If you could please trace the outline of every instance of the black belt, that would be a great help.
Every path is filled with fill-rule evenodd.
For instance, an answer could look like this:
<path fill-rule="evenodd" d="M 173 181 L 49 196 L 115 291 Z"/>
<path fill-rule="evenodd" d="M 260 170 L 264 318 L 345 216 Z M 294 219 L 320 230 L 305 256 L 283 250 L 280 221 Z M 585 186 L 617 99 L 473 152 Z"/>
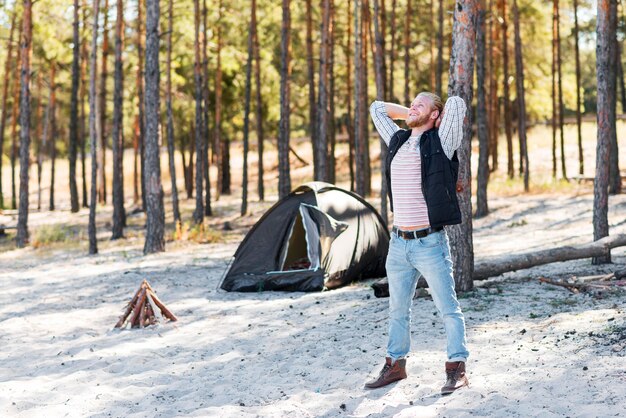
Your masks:
<path fill-rule="evenodd" d="M 443 227 L 434 227 L 436 228 L 431 227 L 424 229 L 413 231 L 405 231 L 401 230 L 394 226 L 391 231 L 398 236 L 404 239 L 417 239 L 425 237 L 430 234 L 443 230 Z"/>

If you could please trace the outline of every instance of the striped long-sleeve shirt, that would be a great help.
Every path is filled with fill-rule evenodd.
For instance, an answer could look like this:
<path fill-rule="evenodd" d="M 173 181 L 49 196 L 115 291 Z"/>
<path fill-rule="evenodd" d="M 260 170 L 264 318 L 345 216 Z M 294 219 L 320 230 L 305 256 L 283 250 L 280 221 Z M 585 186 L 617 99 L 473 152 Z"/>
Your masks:
<path fill-rule="evenodd" d="M 421 160 L 419 150 L 419 136 L 411 136 L 398 151 L 391 165 L 391 183 L 394 212 L 394 225 L 401 229 L 409 227 L 429 225 L 428 213 L 421 186 Z M 444 114 L 438 131 L 444 153 L 451 159 L 456 149 L 460 146 L 463 136 L 462 127 L 466 109 L 465 102 L 460 97 L 454 96 L 448 99 L 444 108 Z M 377 130 L 384 142 L 388 145 L 392 136 L 401 129 L 388 115 L 383 101 L 374 101 L 370 107 L 370 113 Z"/>

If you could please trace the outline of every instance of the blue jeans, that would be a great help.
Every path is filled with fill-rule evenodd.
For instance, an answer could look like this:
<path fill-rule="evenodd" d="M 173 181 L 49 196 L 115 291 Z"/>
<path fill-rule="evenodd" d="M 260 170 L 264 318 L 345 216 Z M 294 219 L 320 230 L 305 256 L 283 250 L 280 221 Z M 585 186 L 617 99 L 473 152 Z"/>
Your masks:
<path fill-rule="evenodd" d="M 406 356 L 410 349 L 411 307 L 418 279 L 422 274 L 427 282 L 435 305 L 443 319 L 447 338 L 447 353 L 448 361 L 466 361 L 469 354 L 466 347 L 464 316 L 456 297 L 454 277 L 447 233 L 443 230 L 428 235 L 422 238 L 405 240 L 392 232 L 386 264 L 390 295 L 389 306 L 389 335 L 387 353 L 393 360 Z"/>

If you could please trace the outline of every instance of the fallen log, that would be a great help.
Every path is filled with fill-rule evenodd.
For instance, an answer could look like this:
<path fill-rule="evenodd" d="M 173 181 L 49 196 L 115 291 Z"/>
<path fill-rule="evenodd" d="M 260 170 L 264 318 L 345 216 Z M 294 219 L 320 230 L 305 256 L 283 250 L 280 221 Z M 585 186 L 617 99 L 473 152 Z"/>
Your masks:
<path fill-rule="evenodd" d="M 496 256 L 488 259 L 475 262 L 473 278 L 475 280 L 487 279 L 504 273 L 528 268 L 551 263 L 579 259 L 605 256 L 609 254 L 611 248 L 626 246 L 626 234 L 617 234 L 608 236 L 597 241 L 585 244 L 555 248 L 544 250 L 513 255 Z"/>

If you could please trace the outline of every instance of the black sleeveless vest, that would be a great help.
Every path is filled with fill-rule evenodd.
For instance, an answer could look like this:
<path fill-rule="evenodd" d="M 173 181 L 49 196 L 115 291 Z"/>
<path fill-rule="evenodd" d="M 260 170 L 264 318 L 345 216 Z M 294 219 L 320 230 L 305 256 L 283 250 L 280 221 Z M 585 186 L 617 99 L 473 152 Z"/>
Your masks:
<path fill-rule="evenodd" d="M 431 227 L 458 224 L 462 222 L 456 191 L 456 184 L 458 177 L 459 163 L 456 150 L 451 160 L 444 154 L 437 128 L 433 128 L 421 134 L 419 147 L 421 160 L 421 168 L 422 190 L 427 206 L 429 220 Z M 412 130 L 405 130 L 401 129 L 394 134 L 390 140 L 385 166 L 385 171 L 391 211 L 393 212 L 393 204 L 391 184 L 391 162 L 400 148 L 409 138 Z"/>

